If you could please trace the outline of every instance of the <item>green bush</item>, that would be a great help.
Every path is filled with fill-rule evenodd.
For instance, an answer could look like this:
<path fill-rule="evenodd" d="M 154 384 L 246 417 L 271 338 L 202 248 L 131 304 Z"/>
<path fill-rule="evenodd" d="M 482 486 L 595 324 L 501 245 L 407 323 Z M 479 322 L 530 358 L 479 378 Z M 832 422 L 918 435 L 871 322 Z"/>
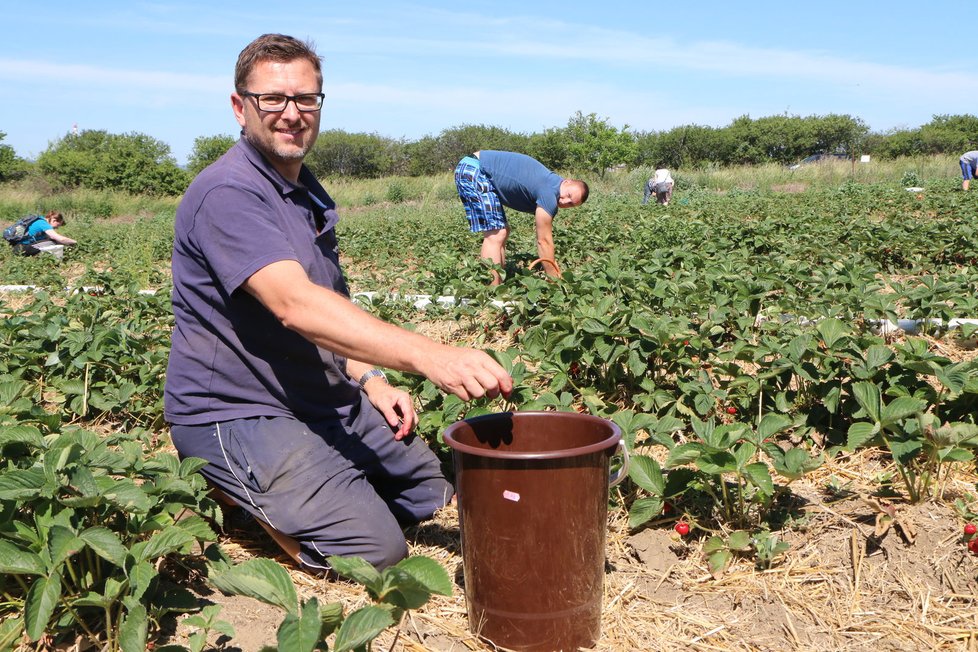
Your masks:
<path fill-rule="evenodd" d="M 331 130 L 320 134 L 315 145 L 304 161 L 317 177 L 335 176 L 336 175 L 357 178 L 376 178 L 397 173 L 396 166 L 403 158 L 403 146 L 401 142 L 374 134 L 350 133 L 340 130 Z"/>
<path fill-rule="evenodd" d="M 15 151 L 12 146 L 0 144 L 0 181 L 5 181 L 22 178 L 28 173 L 30 166 L 27 162 L 16 156 Z M 0 131 L 0 142 L 6 137 L 5 132 Z"/>
<path fill-rule="evenodd" d="M 77 134 L 69 134 L 49 147 L 38 159 L 38 168 L 58 186 L 67 189 L 84 187 L 97 190 L 122 190 L 133 194 L 180 195 L 187 187 L 190 177 L 186 171 L 179 168 L 171 155 L 169 146 L 146 135 L 135 133 L 118 135 L 99 130 L 87 130 Z"/>
<path fill-rule="evenodd" d="M 219 158 L 231 148 L 238 141 L 235 137 L 228 135 L 218 135 L 220 136 L 202 137 L 195 138 L 193 149 L 188 159 L 187 171 L 194 177 L 201 171 Z"/>

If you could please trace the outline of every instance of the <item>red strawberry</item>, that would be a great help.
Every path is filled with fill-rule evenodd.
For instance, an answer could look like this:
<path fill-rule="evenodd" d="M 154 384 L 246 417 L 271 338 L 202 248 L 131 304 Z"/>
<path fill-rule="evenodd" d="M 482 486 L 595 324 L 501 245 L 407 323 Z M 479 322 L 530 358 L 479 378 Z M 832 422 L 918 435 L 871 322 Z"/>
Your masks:
<path fill-rule="evenodd" d="M 968 536 L 972 536 L 978 533 L 978 526 L 973 523 L 969 523 L 964 526 L 964 534 Z"/>
<path fill-rule="evenodd" d="M 690 528 L 688 523 L 681 521 L 675 524 L 674 528 L 677 533 L 681 536 L 686 536 L 689 532 Z"/>

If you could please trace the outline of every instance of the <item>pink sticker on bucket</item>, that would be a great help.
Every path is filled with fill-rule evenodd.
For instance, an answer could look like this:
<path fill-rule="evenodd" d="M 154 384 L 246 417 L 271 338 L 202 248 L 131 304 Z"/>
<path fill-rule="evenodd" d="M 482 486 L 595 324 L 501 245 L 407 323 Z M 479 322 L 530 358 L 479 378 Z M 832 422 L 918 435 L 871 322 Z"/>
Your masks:
<path fill-rule="evenodd" d="M 507 490 L 504 490 L 503 495 L 504 499 L 510 500 L 514 502 L 519 502 L 520 496 L 518 493 Z"/>

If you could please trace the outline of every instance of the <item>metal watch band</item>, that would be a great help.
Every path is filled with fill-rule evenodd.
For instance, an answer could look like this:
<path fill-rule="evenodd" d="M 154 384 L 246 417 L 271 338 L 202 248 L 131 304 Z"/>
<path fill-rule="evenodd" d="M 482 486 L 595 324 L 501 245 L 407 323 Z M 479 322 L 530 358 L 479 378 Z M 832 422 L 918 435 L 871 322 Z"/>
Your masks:
<path fill-rule="evenodd" d="M 382 370 L 374 368 L 376 369 L 371 369 L 364 373 L 360 378 L 358 383 L 362 389 L 366 382 L 370 379 L 376 377 L 380 377 L 384 379 L 385 383 L 388 382 L 386 376 Z"/>

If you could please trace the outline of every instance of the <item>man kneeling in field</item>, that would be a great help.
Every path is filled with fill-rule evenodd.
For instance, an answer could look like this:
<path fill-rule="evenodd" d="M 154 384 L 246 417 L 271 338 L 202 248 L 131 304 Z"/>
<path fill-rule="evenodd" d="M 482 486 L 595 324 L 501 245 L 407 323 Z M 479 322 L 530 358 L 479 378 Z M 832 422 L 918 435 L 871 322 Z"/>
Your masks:
<path fill-rule="evenodd" d="M 172 260 L 174 329 L 165 390 L 165 412 L 178 453 L 208 460 L 201 473 L 225 495 L 260 520 L 299 562 L 309 569 L 326 569 L 328 555 L 359 556 L 382 569 L 408 554 L 401 526 L 426 519 L 451 499 L 453 490 L 431 448 L 411 433 L 418 420 L 409 394 L 388 384 L 380 366 L 421 374 L 464 400 L 510 393 L 513 382 L 505 370 L 483 351 L 445 345 L 374 318 L 351 303 L 339 262 L 335 227 L 339 219 L 333 201 L 302 161 L 319 135 L 323 96 L 320 59 L 310 45 L 284 35 L 264 34 L 239 54 L 231 105 L 243 135 L 229 152 L 197 176 L 178 207 Z"/>

